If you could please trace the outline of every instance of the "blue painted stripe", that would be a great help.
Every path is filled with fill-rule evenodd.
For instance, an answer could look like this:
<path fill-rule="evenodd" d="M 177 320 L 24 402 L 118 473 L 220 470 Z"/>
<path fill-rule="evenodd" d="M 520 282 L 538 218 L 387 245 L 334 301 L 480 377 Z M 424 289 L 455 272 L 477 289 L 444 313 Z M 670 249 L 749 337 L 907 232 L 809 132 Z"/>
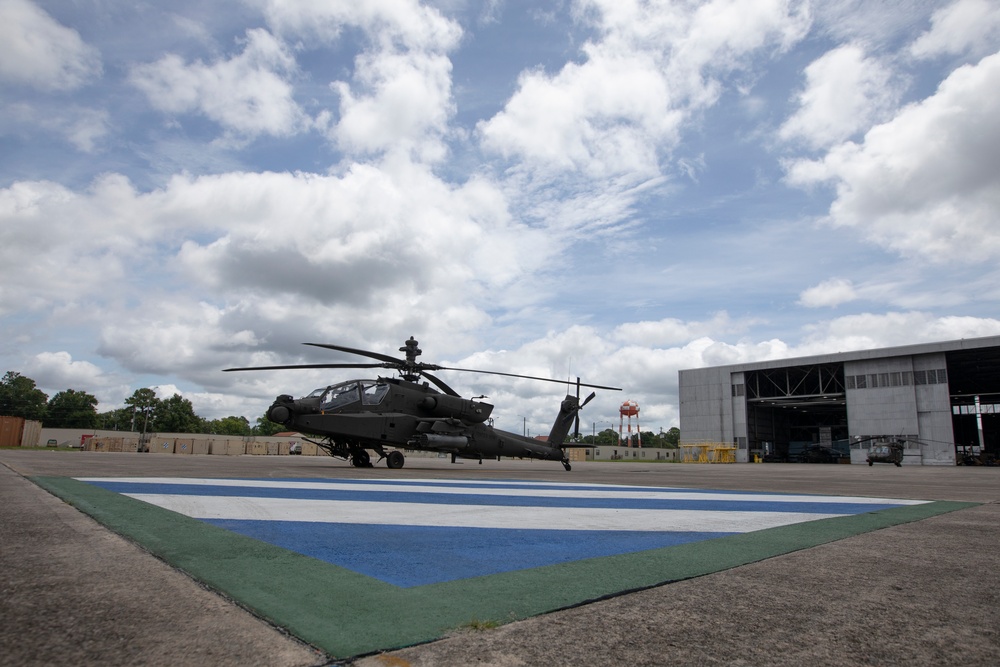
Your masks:
<path fill-rule="evenodd" d="M 405 588 L 519 570 L 589 558 L 636 552 L 726 536 L 731 533 L 689 533 L 622 531 L 566 531 L 398 526 L 356 524 L 352 525 L 273 521 L 207 520 L 211 524 Z"/>
<path fill-rule="evenodd" d="M 839 515 L 871 512 L 899 506 L 891 503 L 855 503 L 755 501 L 750 496 L 736 500 L 713 500 L 618 498 L 592 498 L 483 495 L 474 493 L 436 493 L 432 491 L 351 491 L 335 489 L 317 489 L 168 484 L 122 481 L 94 481 L 93 484 L 114 492 L 126 494 L 155 494 L 230 497 L 275 498 L 364 502 L 384 502 L 523 507 L 629 509 L 788 512 Z M 646 489 L 652 491 L 664 491 L 664 489 Z M 605 487 L 591 487 L 606 491 Z"/>
<path fill-rule="evenodd" d="M 330 484 L 331 486 L 347 484 L 356 485 L 434 487 L 454 488 L 461 487 L 492 489 L 506 489 L 580 491 L 593 490 L 602 491 L 679 492 L 694 494 L 714 494 L 723 493 L 736 496 L 759 496 L 762 492 L 758 491 L 720 490 L 677 487 L 595 484 L 568 484 L 537 482 L 527 482 L 516 480 L 494 480 L 487 482 L 469 479 L 440 480 L 386 479 L 341 479 L 319 478 L 242 478 L 242 481 L 262 481 L 299 483 L 304 482 Z M 785 496 L 820 495 L 796 493 L 766 492 L 772 496 Z"/>

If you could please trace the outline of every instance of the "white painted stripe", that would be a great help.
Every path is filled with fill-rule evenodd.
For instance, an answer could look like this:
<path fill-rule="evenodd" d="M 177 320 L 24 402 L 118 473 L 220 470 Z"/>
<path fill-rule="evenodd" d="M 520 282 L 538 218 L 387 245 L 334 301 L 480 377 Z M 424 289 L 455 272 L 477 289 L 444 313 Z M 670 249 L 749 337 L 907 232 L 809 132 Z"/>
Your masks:
<path fill-rule="evenodd" d="M 257 488 L 352 491 L 375 493 L 414 493 L 425 492 L 446 495 L 476 495 L 510 497 L 618 499 L 657 500 L 733 501 L 744 503 L 767 502 L 832 504 L 845 503 L 879 505 L 883 504 L 904 505 L 924 504 L 929 501 L 885 498 L 835 496 L 741 493 L 710 493 L 650 487 L 609 487 L 603 490 L 600 485 L 579 485 L 575 490 L 536 488 L 486 488 L 454 486 L 459 482 L 450 482 L 451 486 L 439 486 L 436 480 L 421 480 L 424 484 L 377 484 L 342 482 L 320 482 L 225 479 L 165 478 L 77 478 L 81 481 L 92 482 L 143 484 L 176 484 L 250 489 Z"/>
<path fill-rule="evenodd" d="M 273 498 L 204 496 L 157 494 L 124 494 L 133 498 L 198 519 L 214 519 L 278 521 L 510 529 L 587 530 L 611 531 L 615 530 L 742 533 L 842 515 L 781 512 L 707 511 L 580 508 L 519 507 L 412 503 L 335 501 Z"/>

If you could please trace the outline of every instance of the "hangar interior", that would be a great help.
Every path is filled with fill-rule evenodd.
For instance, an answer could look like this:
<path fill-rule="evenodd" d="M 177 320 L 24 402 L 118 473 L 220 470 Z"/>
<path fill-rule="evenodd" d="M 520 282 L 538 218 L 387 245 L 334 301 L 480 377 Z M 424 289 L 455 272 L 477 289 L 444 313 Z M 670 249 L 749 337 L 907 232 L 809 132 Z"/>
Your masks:
<path fill-rule="evenodd" d="M 827 363 L 758 370 L 744 373 L 746 391 L 749 449 L 760 451 L 765 461 L 797 459 L 812 455 L 821 456 L 818 450 L 809 450 L 814 444 L 840 452 L 843 457 L 850 457 L 843 364 Z"/>
<path fill-rule="evenodd" d="M 1000 461 L 1000 347 L 992 347 L 958 351 L 947 354 L 949 386 L 955 442 L 960 457 L 977 447 L 981 435 L 983 449 L 986 455 Z"/>

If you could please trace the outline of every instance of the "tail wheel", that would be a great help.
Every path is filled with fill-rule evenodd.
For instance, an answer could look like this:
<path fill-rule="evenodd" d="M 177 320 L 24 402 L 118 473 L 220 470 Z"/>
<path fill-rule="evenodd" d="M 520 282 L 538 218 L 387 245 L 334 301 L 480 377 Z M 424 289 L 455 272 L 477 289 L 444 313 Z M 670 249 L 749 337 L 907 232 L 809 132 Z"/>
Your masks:
<path fill-rule="evenodd" d="M 387 467 L 391 469 L 399 469 L 403 467 L 405 460 L 403 453 L 397 450 L 389 452 L 386 458 L 387 462 Z"/>

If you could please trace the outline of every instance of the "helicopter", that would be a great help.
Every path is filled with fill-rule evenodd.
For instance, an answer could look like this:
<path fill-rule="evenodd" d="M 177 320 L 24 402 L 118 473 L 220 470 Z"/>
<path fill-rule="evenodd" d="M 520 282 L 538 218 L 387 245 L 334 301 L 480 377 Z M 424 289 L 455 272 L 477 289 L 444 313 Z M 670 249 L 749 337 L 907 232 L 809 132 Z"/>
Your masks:
<path fill-rule="evenodd" d="M 875 463 L 887 463 L 894 464 L 897 468 L 902 466 L 903 455 L 905 444 L 904 440 L 894 439 L 888 442 L 884 441 L 873 443 L 866 458 L 867 464 L 871 467 Z"/>
<path fill-rule="evenodd" d="M 359 368 L 385 368 L 397 371 L 400 377 L 350 380 L 318 388 L 300 399 L 287 394 L 278 396 L 265 413 L 268 420 L 320 439 L 305 438 L 333 457 L 349 461 L 355 467 L 373 467 L 368 450 L 375 451 L 391 470 L 402 468 L 405 461 L 403 449 L 451 454 L 452 464 L 458 458 L 477 459 L 481 465 L 484 458 L 505 456 L 560 461 L 568 472 L 572 468 L 565 449 L 575 445 L 564 442 L 580 410 L 597 395 L 594 391 L 581 402 L 579 392 L 581 387 L 617 391 L 621 388 L 546 378 L 493 371 L 446 367 L 417 361 L 422 352 L 412 335 L 399 350 L 405 358 L 332 344 L 303 343 L 312 346 L 366 357 L 376 361 L 365 363 L 328 363 L 229 368 L 224 372 L 298 369 Z M 443 370 L 480 373 L 552 382 L 575 386 L 577 391 L 563 399 L 547 440 L 543 441 L 494 428 L 490 417 L 494 406 L 481 400 L 486 396 L 466 399 L 430 372 Z"/>

